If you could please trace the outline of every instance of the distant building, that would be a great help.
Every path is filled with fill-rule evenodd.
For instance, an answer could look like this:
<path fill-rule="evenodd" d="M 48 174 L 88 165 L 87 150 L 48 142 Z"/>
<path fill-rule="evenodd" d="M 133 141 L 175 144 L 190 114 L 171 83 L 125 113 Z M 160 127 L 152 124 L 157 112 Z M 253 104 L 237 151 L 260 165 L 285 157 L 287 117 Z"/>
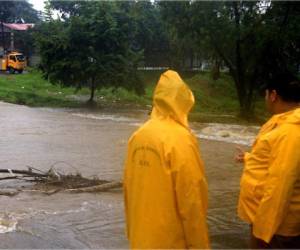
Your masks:
<path fill-rule="evenodd" d="M 34 26 L 34 24 L 30 24 L 8 23 L 0 23 L 0 34 L 1 34 L 0 38 L 2 50 L 15 50 L 17 47 L 17 45 L 15 49 L 15 45 L 14 32 L 17 31 L 25 31 Z M 3 28 L 2 26 L 3 24 Z"/>

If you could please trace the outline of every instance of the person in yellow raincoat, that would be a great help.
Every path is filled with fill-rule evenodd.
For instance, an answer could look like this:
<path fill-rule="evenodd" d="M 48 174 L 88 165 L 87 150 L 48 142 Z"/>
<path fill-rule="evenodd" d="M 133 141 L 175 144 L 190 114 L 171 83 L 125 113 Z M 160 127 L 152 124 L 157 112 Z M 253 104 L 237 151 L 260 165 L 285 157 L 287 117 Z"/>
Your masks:
<path fill-rule="evenodd" d="M 251 224 L 252 231 L 251 242 L 250 241 L 251 248 L 300 248 L 300 83 L 298 78 L 286 73 L 277 76 L 269 85 L 266 91 L 266 101 L 267 107 L 274 115 L 267 123 L 263 125 L 253 145 L 250 153 L 241 153 L 236 156 L 236 160 L 244 163 L 244 169 L 240 183 L 241 187 L 238 208 L 238 213 L 241 219 Z"/>
<path fill-rule="evenodd" d="M 200 155 L 197 140 L 192 133 L 188 125 L 188 114 L 194 104 L 194 97 L 192 92 L 175 71 L 169 70 L 162 74 L 156 87 L 153 99 L 153 108 L 150 119 L 135 132 L 129 140 L 124 175 L 124 187 L 127 233 L 131 248 L 172 249 L 209 248 L 209 240 L 206 220 L 207 200 L 207 185 L 204 173 L 204 167 Z"/>

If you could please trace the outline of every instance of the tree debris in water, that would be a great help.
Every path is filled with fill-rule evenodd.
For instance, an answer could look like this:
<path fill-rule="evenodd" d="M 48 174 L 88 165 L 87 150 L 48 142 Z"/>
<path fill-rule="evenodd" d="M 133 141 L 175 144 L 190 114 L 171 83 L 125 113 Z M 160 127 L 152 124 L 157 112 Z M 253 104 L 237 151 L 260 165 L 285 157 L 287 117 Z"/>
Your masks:
<path fill-rule="evenodd" d="M 114 181 L 102 180 L 95 178 L 91 179 L 83 177 L 81 174 L 63 174 L 51 167 L 49 171 L 45 172 L 35 168 L 29 167 L 28 166 L 28 170 L 1 169 L 0 168 L 0 173 L 8 174 L 0 178 L 0 180 L 6 180 L 13 179 L 27 181 L 34 183 L 33 186 L 15 189 L 0 189 L 0 195 L 13 196 L 22 191 L 29 192 L 41 192 L 50 195 L 62 191 L 70 193 L 91 192 L 98 192 L 109 191 L 109 190 L 122 187 L 122 183 Z"/>

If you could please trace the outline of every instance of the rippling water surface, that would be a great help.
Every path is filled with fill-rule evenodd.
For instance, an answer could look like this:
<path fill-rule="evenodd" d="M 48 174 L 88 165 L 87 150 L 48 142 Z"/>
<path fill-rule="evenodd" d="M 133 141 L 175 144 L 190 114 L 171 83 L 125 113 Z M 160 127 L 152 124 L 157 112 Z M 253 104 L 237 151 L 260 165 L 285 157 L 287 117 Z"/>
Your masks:
<path fill-rule="evenodd" d="M 122 179 L 123 164 L 127 141 L 132 132 L 148 118 L 148 111 L 142 110 L 104 110 L 91 112 L 86 110 L 40 109 L 14 105 L 0 102 L 0 168 L 23 169 L 28 165 L 45 171 L 53 166 L 63 173 L 74 173 L 79 172 L 88 177 L 96 176 L 108 180 L 118 180 Z M 22 192 L 12 197 L 0 196 L 0 248 L 128 248 L 128 243 L 125 236 L 122 194 L 121 190 L 116 190 L 112 192 L 92 194 L 74 194 L 58 193 L 50 196 L 37 193 Z M 253 141 L 258 128 L 233 125 L 205 124 L 192 123 L 191 126 L 200 141 L 201 152 L 206 166 L 206 173 L 209 184 L 209 209 L 208 220 L 213 248 L 243 248 L 247 247 L 248 226 L 241 222 L 236 215 L 236 207 L 242 166 L 234 165 L 233 158 L 236 143 L 243 145 L 246 149 Z M 0 182 L 0 188 L 14 188 L 29 184 L 10 180 Z"/>

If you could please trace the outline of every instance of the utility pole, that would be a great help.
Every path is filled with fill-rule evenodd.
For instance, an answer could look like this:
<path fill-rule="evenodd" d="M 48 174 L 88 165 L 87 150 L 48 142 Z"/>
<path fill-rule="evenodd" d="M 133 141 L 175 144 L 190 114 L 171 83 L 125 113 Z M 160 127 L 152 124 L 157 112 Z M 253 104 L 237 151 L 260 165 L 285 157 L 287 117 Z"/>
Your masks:
<path fill-rule="evenodd" d="M 13 51 L 14 49 L 14 33 L 12 30 L 10 33 L 10 50 Z"/>
<path fill-rule="evenodd" d="M 5 49 L 5 44 L 4 29 L 4 25 L 2 21 L 1 22 L 1 31 L 2 45 L 4 51 Z"/>

